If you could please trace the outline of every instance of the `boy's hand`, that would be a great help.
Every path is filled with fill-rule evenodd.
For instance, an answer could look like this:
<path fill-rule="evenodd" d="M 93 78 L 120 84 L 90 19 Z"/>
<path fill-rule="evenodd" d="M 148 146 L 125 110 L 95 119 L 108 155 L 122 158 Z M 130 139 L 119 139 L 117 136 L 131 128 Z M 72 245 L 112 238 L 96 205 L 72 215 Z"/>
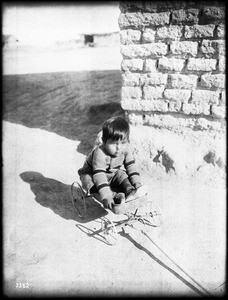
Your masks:
<path fill-rule="evenodd" d="M 102 201 L 103 203 L 104 208 L 107 208 L 112 209 L 115 204 L 113 199 L 111 198 L 107 198 L 109 199 L 105 199 Z"/>

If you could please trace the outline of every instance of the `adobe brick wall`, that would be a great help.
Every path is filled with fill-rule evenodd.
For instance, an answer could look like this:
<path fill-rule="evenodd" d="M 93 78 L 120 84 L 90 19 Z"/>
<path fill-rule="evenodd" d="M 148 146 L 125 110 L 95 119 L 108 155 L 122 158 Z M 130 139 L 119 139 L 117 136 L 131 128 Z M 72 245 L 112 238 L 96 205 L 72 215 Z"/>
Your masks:
<path fill-rule="evenodd" d="M 182 174 L 187 172 L 191 177 L 208 164 L 216 167 L 223 168 L 225 164 L 226 99 L 225 82 L 225 2 L 213 1 L 121 1 L 119 21 L 122 61 L 121 65 L 122 75 L 122 89 L 121 104 L 131 124 L 132 140 L 135 147 L 135 152 L 144 167 L 151 173 L 161 164 L 166 172 L 182 170 Z M 210 168 L 209 173 L 214 172 Z"/>
<path fill-rule="evenodd" d="M 120 2 L 120 9 L 121 13 L 119 19 L 121 50 L 123 58 L 121 68 L 123 72 L 122 105 L 132 124 L 144 124 L 152 126 L 162 126 L 166 127 L 187 126 L 195 130 L 211 128 L 215 130 L 220 130 L 224 124 L 225 114 L 225 6 L 224 2 L 193 1 L 189 2 L 179 1 L 154 1 L 148 2 L 132 1 Z M 173 119 L 172 125 L 166 123 L 167 115 Z"/>

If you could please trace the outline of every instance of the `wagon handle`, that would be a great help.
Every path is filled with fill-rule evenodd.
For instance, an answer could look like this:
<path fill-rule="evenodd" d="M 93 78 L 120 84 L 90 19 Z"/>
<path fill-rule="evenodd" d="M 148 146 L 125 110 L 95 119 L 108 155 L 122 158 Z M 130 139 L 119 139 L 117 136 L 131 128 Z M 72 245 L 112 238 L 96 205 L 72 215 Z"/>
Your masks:
<path fill-rule="evenodd" d="M 194 282 L 209 296 L 212 296 L 212 294 L 204 287 L 195 279 L 190 275 L 178 264 L 168 255 L 154 242 L 144 230 L 141 230 L 141 233 L 145 235 L 161 252 L 172 262 L 183 272 Z"/>

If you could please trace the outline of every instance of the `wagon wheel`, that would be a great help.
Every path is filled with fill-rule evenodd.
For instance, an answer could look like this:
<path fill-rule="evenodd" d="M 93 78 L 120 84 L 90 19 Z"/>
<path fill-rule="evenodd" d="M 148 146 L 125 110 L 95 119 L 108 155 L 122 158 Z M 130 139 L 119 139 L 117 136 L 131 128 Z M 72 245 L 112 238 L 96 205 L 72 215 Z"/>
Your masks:
<path fill-rule="evenodd" d="M 115 226 L 112 221 L 105 217 L 102 218 L 101 226 L 102 232 L 101 230 L 101 235 L 109 245 L 115 245 L 117 241 L 117 232 Z"/>
<path fill-rule="evenodd" d="M 81 186 L 78 182 L 73 182 L 71 186 L 71 197 L 73 206 L 76 213 L 79 217 L 84 218 L 86 213 L 86 195 Z"/>

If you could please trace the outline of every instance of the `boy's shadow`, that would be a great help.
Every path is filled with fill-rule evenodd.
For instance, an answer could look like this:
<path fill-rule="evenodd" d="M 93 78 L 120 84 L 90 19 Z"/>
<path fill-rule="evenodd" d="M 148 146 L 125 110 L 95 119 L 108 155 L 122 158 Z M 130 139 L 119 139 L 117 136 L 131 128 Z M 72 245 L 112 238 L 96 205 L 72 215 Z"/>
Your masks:
<path fill-rule="evenodd" d="M 41 173 L 30 171 L 19 174 L 23 181 L 30 184 L 30 187 L 35 196 L 36 202 L 43 206 L 51 209 L 55 213 L 67 220 L 71 219 L 81 223 L 86 223 L 101 217 L 107 214 L 107 211 L 96 201 L 91 197 L 86 199 L 86 214 L 83 219 L 78 216 L 75 211 L 71 199 L 71 186 L 62 183 L 56 180 L 49 178 L 44 177 Z"/>

